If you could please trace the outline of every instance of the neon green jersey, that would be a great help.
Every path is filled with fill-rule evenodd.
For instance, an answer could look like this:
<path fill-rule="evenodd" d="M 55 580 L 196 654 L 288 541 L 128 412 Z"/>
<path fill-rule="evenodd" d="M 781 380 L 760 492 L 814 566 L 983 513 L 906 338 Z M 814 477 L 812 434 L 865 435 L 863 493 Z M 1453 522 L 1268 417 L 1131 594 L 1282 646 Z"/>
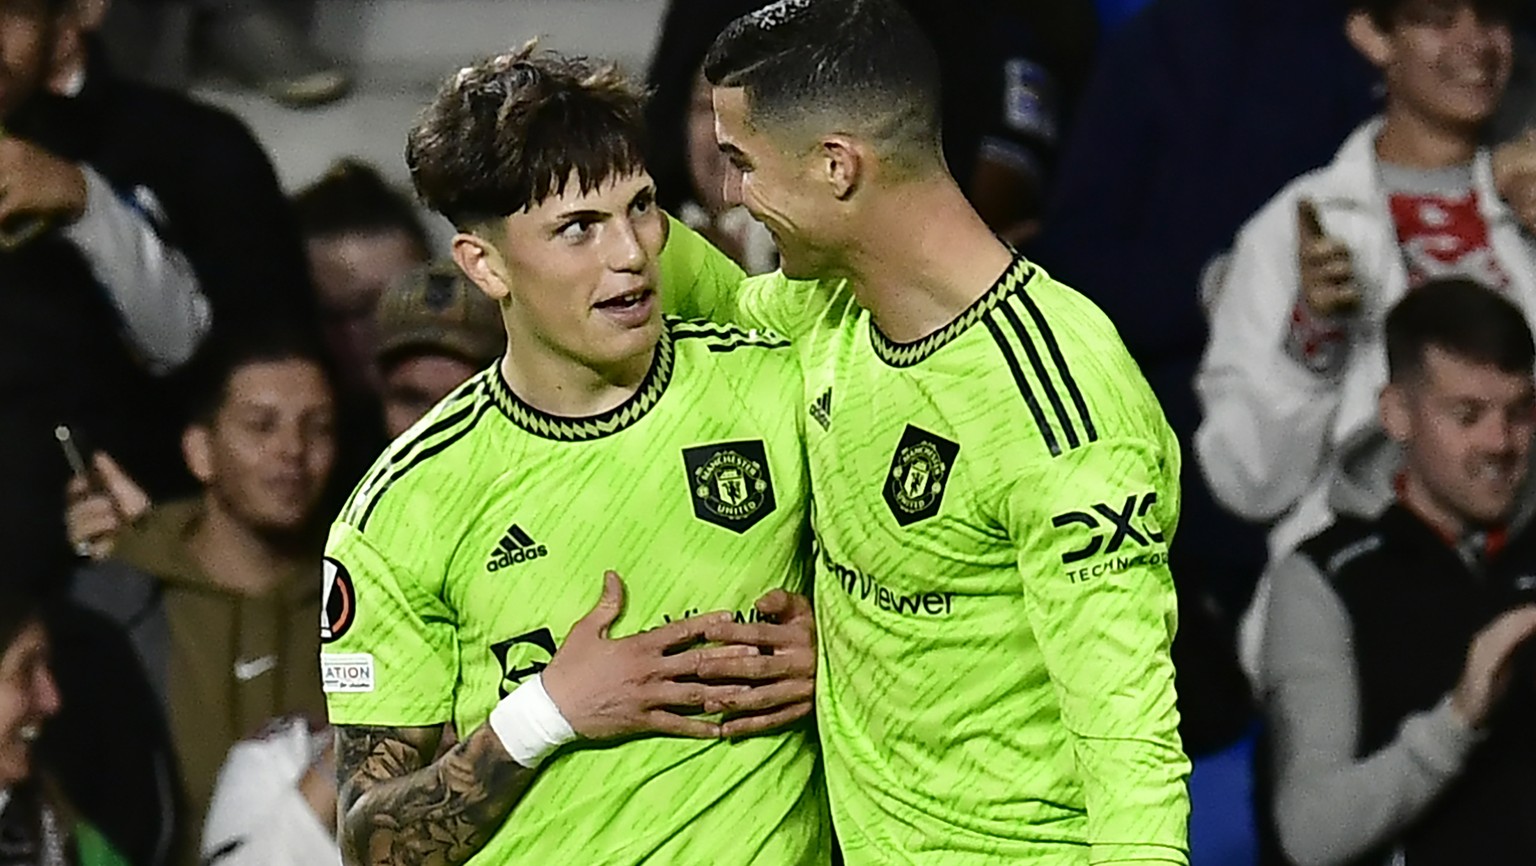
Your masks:
<path fill-rule="evenodd" d="M 727 326 L 669 320 L 651 372 L 632 400 L 599 418 L 564 419 L 542 414 L 513 396 L 496 367 L 474 377 L 389 449 L 357 489 L 329 535 L 322 663 L 333 724 L 430 727 L 451 720 L 462 733 L 475 730 L 501 698 L 545 666 L 573 623 L 596 604 L 607 568 L 628 578 L 625 610 L 611 632 L 618 638 L 695 613 L 728 608 L 753 618 L 753 602 L 776 586 L 804 592 L 808 566 L 808 489 L 802 449 L 801 376 L 788 341 Z M 470 863 L 730 863 L 794 866 L 827 862 L 830 832 L 814 734 L 805 726 L 739 743 L 660 737 L 566 747 L 550 759 L 502 828 Z"/>
<path fill-rule="evenodd" d="M 818 546 L 815 595 L 821 647 L 817 710 L 835 826 L 849 864 L 1066 864 L 1187 861 L 1187 763 L 1178 736 L 1170 647 L 1175 628 L 1175 595 L 1166 559 L 1179 508 L 1179 448 L 1153 395 L 1108 320 L 1087 300 L 1021 258 L 989 291 L 953 323 L 917 343 L 896 346 L 878 332 L 845 285 L 790 281 L 776 273 L 720 293 L 711 283 L 670 301 L 680 311 L 774 329 L 795 339 L 806 378 L 807 439 Z"/>

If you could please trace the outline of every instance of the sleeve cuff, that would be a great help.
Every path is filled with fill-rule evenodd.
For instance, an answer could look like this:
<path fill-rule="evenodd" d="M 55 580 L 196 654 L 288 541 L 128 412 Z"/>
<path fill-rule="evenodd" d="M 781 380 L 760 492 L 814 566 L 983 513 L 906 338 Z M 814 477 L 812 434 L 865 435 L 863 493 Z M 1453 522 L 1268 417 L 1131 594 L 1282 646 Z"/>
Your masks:
<path fill-rule="evenodd" d="M 1347 357 L 1349 331 L 1341 318 L 1315 316 L 1302 300 L 1298 299 L 1291 311 L 1285 348 L 1288 355 L 1312 373 L 1322 376 L 1331 376 L 1339 371 Z"/>
<path fill-rule="evenodd" d="M 1093 866 L 1111 866 L 1111 864 L 1177 864 L 1177 866 L 1188 866 L 1189 862 L 1188 852 L 1182 848 L 1153 844 L 1135 844 L 1114 843 L 1110 844 L 1092 844 L 1088 861 Z"/>
<path fill-rule="evenodd" d="M 1472 748 L 1483 739 L 1482 733 L 1470 727 L 1460 718 L 1447 694 L 1430 712 L 1411 719 L 1404 724 L 1403 736 L 1412 746 L 1414 754 L 1433 772 L 1444 779 L 1459 772 Z"/>
<path fill-rule="evenodd" d="M 80 217 L 63 230 L 65 237 L 84 249 L 90 249 L 93 244 L 99 244 L 101 239 L 110 234 L 113 205 L 118 203 L 115 192 L 104 178 L 89 165 L 79 165 L 86 187 L 86 204 Z"/>

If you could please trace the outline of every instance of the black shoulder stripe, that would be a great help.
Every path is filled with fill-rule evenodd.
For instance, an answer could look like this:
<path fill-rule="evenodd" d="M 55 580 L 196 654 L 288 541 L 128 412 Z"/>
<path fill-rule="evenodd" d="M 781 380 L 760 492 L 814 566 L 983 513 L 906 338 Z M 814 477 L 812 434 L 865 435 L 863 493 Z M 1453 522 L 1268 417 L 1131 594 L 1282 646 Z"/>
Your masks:
<path fill-rule="evenodd" d="M 1022 370 L 1015 354 L 992 316 L 987 316 L 983 321 L 1000 350 L 1052 456 L 1060 456 L 1061 449 L 1051 428 Z"/>
<path fill-rule="evenodd" d="M 371 470 L 363 484 L 358 487 L 357 491 L 372 491 L 387 486 L 388 482 L 384 480 L 402 460 L 406 459 L 413 450 L 420 448 L 425 441 L 447 431 L 468 418 L 474 410 L 474 404 L 470 404 L 444 417 L 420 432 L 417 436 L 402 444 L 397 452 L 398 459 L 380 460 L 378 465 Z M 353 515 L 360 503 L 354 500 L 345 511 L 349 515 Z"/>
<path fill-rule="evenodd" d="M 1039 308 L 1027 291 L 1021 291 L 1017 295 L 1030 314 L 1046 343 L 1047 349 L 1059 371 L 1063 382 L 1075 407 L 1081 418 L 1089 442 L 1097 441 L 1098 435 L 1081 392 L 1065 360 L 1056 337 Z"/>
<path fill-rule="evenodd" d="M 1031 366 L 1061 426 L 1069 448 L 1075 449 L 1081 444 L 1080 439 L 1058 391 L 1048 374 L 1034 339 L 1026 329 L 1011 305 L 1006 301 L 998 308 L 1017 337 L 1027 356 Z"/>
<path fill-rule="evenodd" d="M 475 410 L 476 402 L 469 402 L 445 415 L 410 439 L 392 447 L 393 451 L 389 459 L 379 461 L 379 465 L 371 470 L 364 484 L 359 485 L 358 492 L 362 494 L 361 499 L 356 492 L 344 513 L 344 519 L 356 525 L 360 510 L 377 492 L 390 483 L 389 475 L 434 437 L 448 433 L 467 420 Z M 490 381 L 482 374 L 473 377 L 450 394 L 446 401 L 450 403 L 474 396 L 475 391 L 486 391 Z"/>
<path fill-rule="evenodd" d="M 359 532 L 365 531 L 367 523 L 374 509 L 391 487 L 413 469 L 446 449 L 469 434 L 494 404 L 490 400 L 480 404 L 471 421 L 466 425 L 431 446 L 418 451 L 412 459 L 390 475 L 373 495 L 357 523 L 356 527 Z"/>

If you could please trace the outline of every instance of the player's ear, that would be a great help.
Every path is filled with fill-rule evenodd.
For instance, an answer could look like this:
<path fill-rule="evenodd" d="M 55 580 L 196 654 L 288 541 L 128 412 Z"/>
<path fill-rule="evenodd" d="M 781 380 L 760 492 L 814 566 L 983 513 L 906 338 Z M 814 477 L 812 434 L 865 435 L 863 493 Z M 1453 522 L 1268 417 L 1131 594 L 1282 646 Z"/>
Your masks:
<path fill-rule="evenodd" d="M 846 201 L 856 192 L 868 167 L 862 149 L 852 140 L 844 136 L 836 135 L 822 139 L 819 148 L 819 157 L 824 180 L 838 200 Z"/>
<path fill-rule="evenodd" d="M 201 423 L 192 423 L 184 429 L 181 443 L 183 456 L 189 470 L 200 483 L 206 485 L 211 483 L 214 475 L 211 438 L 211 431 Z"/>
<path fill-rule="evenodd" d="M 500 252 L 492 242 L 484 237 L 480 231 L 458 232 L 453 238 L 451 244 L 452 257 L 463 273 L 486 295 L 500 304 L 511 293 L 507 282 L 505 265 Z"/>

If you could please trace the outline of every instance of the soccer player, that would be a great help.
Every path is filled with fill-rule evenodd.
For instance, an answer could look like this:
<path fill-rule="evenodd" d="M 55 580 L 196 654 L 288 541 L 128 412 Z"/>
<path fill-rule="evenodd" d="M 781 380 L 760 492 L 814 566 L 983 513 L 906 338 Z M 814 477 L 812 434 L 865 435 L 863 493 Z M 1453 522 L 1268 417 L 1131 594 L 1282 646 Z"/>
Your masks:
<path fill-rule="evenodd" d="M 641 98 L 623 79 L 585 63 L 525 50 L 476 63 L 451 78 L 410 134 L 406 153 L 418 194 L 457 226 L 453 257 L 472 282 L 499 302 L 509 340 L 504 360 L 466 383 L 392 446 L 356 490 L 328 539 L 322 663 L 331 719 L 337 727 L 342 845 L 349 860 L 371 864 L 718 863 L 791 866 L 827 862 L 830 833 L 814 735 L 803 725 L 739 738 L 808 713 L 815 654 L 811 610 L 803 597 L 808 497 L 798 406 L 801 382 L 795 355 L 782 338 L 732 327 L 663 320 L 657 299 L 658 261 L 668 228 L 641 158 Z M 733 618 L 777 620 L 775 657 L 797 671 L 762 679 L 771 710 L 726 721 L 698 714 L 746 686 L 700 681 L 700 666 L 731 678 L 730 661 L 751 647 L 691 647 L 709 629 Z M 680 234 L 672 258 L 686 275 L 702 267 L 694 235 Z M 468 736 L 436 759 L 444 723 Z M 614 571 L 646 573 L 626 594 Z"/>
<path fill-rule="evenodd" d="M 815 587 L 821 658 L 816 701 L 834 820 L 848 864 L 1187 863 L 1187 760 L 1179 744 L 1170 648 L 1175 629 L 1175 595 L 1165 556 L 1179 513 L 1179 449 L 1158 405 L 1109 321 L 1091 303 L 1000 243 L 967 203 L 941 158 L 936 61 L 916 27 L 892 0 L 781 0 L 728 26 L 707 58 L 720 146 L 736 169 L 726 186 L 777 237 L 784 271 L 747 281 L 735 293 L 679 299 L 681 307 L 789 335 L 803 357 L 807 440 L 819 551 Z M 735 709 L 753 706 L 760 694 L 747 692 L 724 701 Z M 774 631 L 773 624 L 745 624 L 711 632 Z"/>

